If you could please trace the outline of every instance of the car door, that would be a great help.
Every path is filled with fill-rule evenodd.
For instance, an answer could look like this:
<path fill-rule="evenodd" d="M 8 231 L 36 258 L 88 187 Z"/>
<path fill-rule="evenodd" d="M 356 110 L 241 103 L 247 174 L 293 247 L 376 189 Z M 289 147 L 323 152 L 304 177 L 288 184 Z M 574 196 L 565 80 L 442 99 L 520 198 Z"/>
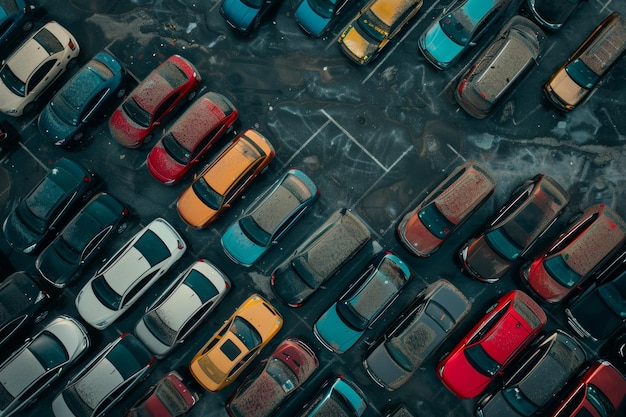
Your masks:
<path fill-rule="evenodd" d="M 26 86 L 26 97 L 31 97 L 34 101 L 55 77 L 53 69 L 61 63 L 56 59 L 50 59 L 38 67 L 33 73 L 28 80 Z"/>

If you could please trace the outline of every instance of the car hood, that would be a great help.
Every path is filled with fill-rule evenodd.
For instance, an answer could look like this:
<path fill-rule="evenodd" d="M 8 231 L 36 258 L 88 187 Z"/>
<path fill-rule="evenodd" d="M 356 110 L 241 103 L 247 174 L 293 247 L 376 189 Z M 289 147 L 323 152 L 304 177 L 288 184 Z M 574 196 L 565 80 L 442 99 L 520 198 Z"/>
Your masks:
<path fill-rule="evenodd" d="M 585 97 L 589 90 L 585 89 L 574 82 L 563 68 L 555 73 L 549 83 L 549 85 L 555 95 L 559 97 L 564 102 L 575 106 Z"/>
<path fill-rule="evenodd" d="M 517 416 L 524 416 L 511 407 L 509 405 L 502 395 L 502 391 L 497 391 L 490 399 L 487 403 L 482 406 L 477 406 L 477 414 L 479 409 L 482 417 L 497 417 L 506 416 L 510 417 Z"/>
<path fill-rule="evenodd" d="M 55 251 L 53 243 L 45 248 L 43 252 L 38 257 L 36 261 L 36 267 L 44 278 L 58 288 L 63 288 L 75 278 L 80 267 L 80 265 L 70 263 L 65 260 Z"/>
<path fill-rule="evenodd" d="M 499 256 L 489 245 L 483 234 L 479 238 L 469 243 L 461 250 L 460 254 L 461 260 L 473 275 L 482 280 L 492 282 L 499 280 L 511 267 L 512 263 Z"/>
<path fill-rule="evenodd" d="M 6 218 L 3 228 L 3 230 L 6 239 L 10 244 L 12 248 L 21 252 L 32 245 L 40 242 L 43 237 L 42 235 L 37 234 L 29 229 L 21 222 L 17 213 L 19 206 Z"/>
<path fill-rule="evenodd" d="M 205 228 L 215 219 L 222 210 L 223 209 L 214 210 L 202 202 L 198 197 L 192 187 L 193 183 L 181 194 L 177 202 L 177 210 L 181 218 L 188 224 L 195 228 Z"/>
<path fill-rule="evenodd" d="M 223 235 L 221 241 L 223 248 L 227 255 L 237 262 L 245 266 L 251 265 L 266 252 L 270 248 L 257 245 L 248 238 L 240 227 L 239 221 L 235 221 Z"/>
<path fill-rule="evenodd" d="M 452 64 L 457 57 L 461 54 L 465 47 L 458 44 L 451 40 L 443 31 L 437 21 L 426 31 L 420 40 L 422 48 L 429 54 L 431 58 L 435 60 L 437 65 L 445 68 Z"/>
<path fill-rule="evenodd" d="M 373 44 L 366 39 L 356 30 L 355 26 L 352 25 L 344 30 L 340 37 L 340 45 L 349 55 L 352 59 L 361 64 L 366 64 L 375 56 L 378 49 L 378 44 Z"/>
<path fill-rule="evenodd" d="M 169 185 L 178 181 L 190 167 L 190 164 L 182 165 L 173 160 L 165 150 L 160 139 L 154 146 L 148 155 L 147 160 L 147 165 L 152 175 L 160 181 Z"/>
<path fill-rule="evenodd" d="M 400 366 L 392 358 L 387 350 L 384 342 L 378 345 L 367 357 L 364 361 L 368 374 L 374 379 L 385 386 L 388 390 L 394 390 L 398 388 L 406 382 L 410 378 L 413 373 L 406 370 Z"/>
<path fill-rule="evenodd" d="M 335 302 L 317 321 L 314 327 L 314 331 L 317 337 L 329 348 L 338 353 L 342 353 L 346 351 L 354 345 L 365 331 L 358 331 L 347 326 L 338 314 L 337 309 L 337 305 Z"/>
<path fill-rule="evenodd" d="M 75 304 L 79 314 L 84 320 L 97 329 L 101 330 L 107 327 L 118 317 L 122 314 L 123 310 L 111 310 L 104 306 L 98 299 L 92 289 L 92 281 L 90 280 L 81 290 L 75 298 Z"/>
<path fill-rule="evenodd" d="M 241 30 L 245 30 L 249 29 L 252 22 L 261 9 L 253 8 L 245 4 L 240 0 L 224 0 L 221 7 L 222 14 L 230 24 Z"/>
<path fill-rule="evenodd" d="M 303 0 L 300 4 L 295 13 L 295 18 L 303 29 L 310 34 L 317 37 L 321 36 L 328 26 L 331 20 L 330 18 L 325 18 L 314 12 L 310 5 L 308 0 Z"/>
<path fill-rule="evenodd" d="M 440 377 L 446 386 L 460 398 L 473 398 L 480 394 L 489 383 L 491 379 L 477 371 L 467 360 L 463 350 L 459 350 L 447 358 L 443 372 Z"/>
<path fill-rule="evenodd" d="M 12 92 L 4 83 L 5 82 L 0 82 L 0 97 L 2 97 L 2 101 L 0 103 L 0 111 L 11 116 L 16 117 L 22 115 L 22 106 L 26 103 L 26 98 L 17 95 Z M 15 113 L 7 113 L 13 110 L 19 110 Z"/>
<path fill-rule="evenodd" d="M 431 254 L 442 244 L 443 240 L 437 238 L 428 230 L 419 218 L 416 212 L 415 213 L 407 215 L 408 218 L 401 223 L 401 238 L 403 242 L 413 252 L 419 256 L 428 256 Z"/>
<path fill-rule="evenodd" d="M 292 306 L 303 303 L 315 290 L 308 286 L 293 269 L 290 264 L 284 269 L 276 272 L 272 282 L 272 289 L 277 296 L 285 303 Z"/>
<path fill-rule="evenodd" d="M 552 303 L 561 301 L 571 290 L 557 283 L 550 275 L 545 268 L 544 264 L 545 258 L 543 257 L 535 260 L 523 271 L 523 275 L 527 280 L 532 289 L 546 301 Z"/>
<path fill-rule="evenodd" d="M 112 114 L 109 120 L 109 128 L 111 133 L 115 139 L 125 146 L 131 148 L 140 146 L 148 135 L 154 129 L 155 125 L 144 128 L 134 123 L 125 113 L 120 105 Z"/>
<path fill-rule="evenodd" d="M 44 107 L 44 108 L 40 114 L 38 120 L 38 126 L 41 132 L 47 139 L 53 143 L 61 142 L 63 143 L 77 132 L 78 128 L 67 123 L 57 115 L 51 103 L 50 103 Z"/>

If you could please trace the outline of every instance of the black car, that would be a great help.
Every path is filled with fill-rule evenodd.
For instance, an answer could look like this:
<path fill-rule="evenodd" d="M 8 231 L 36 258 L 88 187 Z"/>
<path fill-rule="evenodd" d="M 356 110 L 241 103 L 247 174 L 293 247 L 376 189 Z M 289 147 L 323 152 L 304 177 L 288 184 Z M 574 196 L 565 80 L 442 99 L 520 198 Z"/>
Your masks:
<path fill-rule="evenodd" d="M 4 54 L 9 53 L 12 48 L 20 39 L 20 37 L 29 32 L 33 27 L 33 22 L 37 17 L 39 9 L 35 9 L 29 0 L 5 0 L 0 3 L 0 54 Z"/>
<path fill-rule="evenodd" d="M 528 7 L 532 15 L 536 21 L 546 28 L 552 30 L 559 30 L 565 22 L 584 0 L 527 0 Z"/>
<path fill-rule="evenodd" d="M 86 265 L 99 255 L 108 242 L 117 234 L 122 233 L 128 226 L 127 220 L 130 210 L 110 194 L 100 193 L 87 203 L 52 242 L 39 255 L 36 260 L 35 265 L 40 275 L 57 288 L 62 288 L 75 280 Z"/>
<path fill-rule="evenodd" d="M 0 284 L 0 346 L 2 346 L 14 336 L 32 325 L 41 321 L 47 316 L 48 312 L 47 308 L 51 300 L 50 296 L 33 277 L 22 271 L 19 271 L 12 274 Z"/>
<path fill-rule="evenodd" d="M 62 156 L 44 177 L 17 206 L 6 219 L 3 225 L 3 231 L 6 239 L 12 249 L 17 250 L 25 254 L 36 254 L 53 237 L 57 234 L 77 209 L 93 195 L 95 183 L 95 175 L 78 163 Z"/>

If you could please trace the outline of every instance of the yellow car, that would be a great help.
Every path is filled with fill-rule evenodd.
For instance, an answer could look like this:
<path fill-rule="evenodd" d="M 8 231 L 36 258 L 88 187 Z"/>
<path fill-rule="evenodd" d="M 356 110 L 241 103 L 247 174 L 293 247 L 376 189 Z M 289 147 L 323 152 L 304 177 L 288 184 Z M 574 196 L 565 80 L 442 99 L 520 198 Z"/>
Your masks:
<path fill-rule="evenodd" d="M 225 387 L 234 381 L 241 372 L 250 364 L 263 348 L 279 331 L 284 323 L 281 316 L 267 301 L 257 294 L 253 294 L 243 303 L 194 357 L 191 362 L 190 367 L 191 373 L 198 383 L 208 390 L 215 392 Z"/>
<path fill-rule="evenodd" d="M 194 181 L 180 196 L 177 203 L 177 209 L 181 218 L 192 227 L 198 229 L 206 228 L 225 209 L 229 207 L 232 203 L 244 190 L 267 166 L 274 159 L 275 151 L 271 144 L 266 138 L 256 131 L 250 129 L 245 131 L 240 135 L 196 177 Z"/>
<path fill-rule="evenodd" d="M 364 65 L 373 60 L 390 40 L 395 37 L 410 19 L 415 16 L 422 6 L 424 0 L 371 0 L 344 29 L 337 40 L 343 52 L 356 63 Z"/>

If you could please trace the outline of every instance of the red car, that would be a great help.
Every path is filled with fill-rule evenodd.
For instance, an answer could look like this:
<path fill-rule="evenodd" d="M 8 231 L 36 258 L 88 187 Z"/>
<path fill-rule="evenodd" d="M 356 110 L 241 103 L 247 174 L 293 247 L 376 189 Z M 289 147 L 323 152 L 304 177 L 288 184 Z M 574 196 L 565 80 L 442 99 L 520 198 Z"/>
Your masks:
<path fill-rule="evenodd" d="M 230 101 L 222 95 L 214 92 L 209 92 L 203 95 L 190 106 L 163 135 L 148 154 L 147 161 L 148 168 L 153 177 L 165 184 L 172 185 L 178 182 L 201 158 L 222 135 L 231 129 L 238 116 L 238 111 Z"/>
<path fill-rule="evenodd" d="M 616 417 L 623 416 L 626 409 L 626 377 L 619 372 L 612 364 L 606 361 L 597 361 L 592 363 L 563 399 L 552 414 L 545 414 L 554 417 Z"/>
<path fill-rule="evenodd" d="M 546 314 L 532 298 L 520 290 L 512 290 L 503 296 L 487 313 L 460 342 L 438 365 L 438 376 L 447 388 L 461 398 L 474 398 L 483 392 L 498 373 L 509 363 L 535 338 L 546 323 L 547 319 Z"/>
<path fill-rule="evenodd" d="M 589 206 L 576 221 L 572 221 L 571 225 L 549 246 L 548 250 L 541 254 L 521 268 L 520 273 L 522 277 L 536 294 L 549 303 L 555 303 L 561 301 L 591 277 L 598 268 L 618 250 L 626 239 L 626 223 L 615 210 L 604 204 Z"/>
<path fill-rule="evenodd" d="M 136 148 L 142 145 L 151 135 L 153 131 L 174 108 L 185 99 L 191 100 L 195 95 L 201 81 L 201 77 L 195 67 L 186 59 L 178 55 L 172 55 L 154 70 L 139 84 L 113 113 L 109 121 L 109 128 L 114 138 L 124 146 L 130 148 Z"/>
<path fill-rule="evenodd" d="M 181 376 L 176 371 L 171 371 L 146 392 L 123 417 L 175 417 L 183 415 L 193 407 L 200 398 L 195 392 L 189 390 L 182 380 Z"/>

